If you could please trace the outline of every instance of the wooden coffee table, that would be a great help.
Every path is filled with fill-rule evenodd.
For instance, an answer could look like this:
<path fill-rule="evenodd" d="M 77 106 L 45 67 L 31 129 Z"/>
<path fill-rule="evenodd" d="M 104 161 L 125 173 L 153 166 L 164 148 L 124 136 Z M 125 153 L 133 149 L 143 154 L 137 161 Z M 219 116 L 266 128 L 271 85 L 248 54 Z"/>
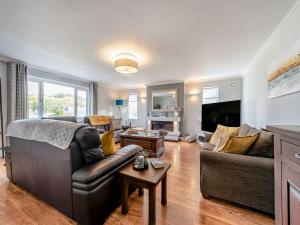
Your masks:
<path fill-rule="evenodd" d="M 164 154 L 165 150 L 164 143 L 164 136 L 162 136 L 158 134 L 153 134 L 145 132 L 140 132 L 137 134 L 129 134 L 125 132 L 124 133 L 120 133 L 118 134 L 120 138 L 120 147 L 123 147 L 131 144 L 135 144 L 140 146 L 144 149 L 143 150 L 149 153 L 149 157 L 159 157 Z"/>
<path fill-rule="evenodd" d="M 156 188 L 160 181 L 162 186 L 161 191 L 161 204 L 166 206 L 167 202 L 167 171 L 172 165 L 166 162 L 164 168 L 158 169 L 153 168 L 153 167 L 149 161 L 149 169 L 142 171 L 137 171 L 132 168 L 132 164 L 128 165 L 119 171 L 120 174 L 123 178 L 122 199 L 122 214 L 127 214 L 128 210 L 128 199 L 129 183 L 137 187 L 138 187 L 138 192 L 139 196 L 143 195 L 143 188 L 149 189 L 149 225 L 154 225 L 156 221 L 155 217 L 156 217 L 155 207 L 156 201 Z"/>

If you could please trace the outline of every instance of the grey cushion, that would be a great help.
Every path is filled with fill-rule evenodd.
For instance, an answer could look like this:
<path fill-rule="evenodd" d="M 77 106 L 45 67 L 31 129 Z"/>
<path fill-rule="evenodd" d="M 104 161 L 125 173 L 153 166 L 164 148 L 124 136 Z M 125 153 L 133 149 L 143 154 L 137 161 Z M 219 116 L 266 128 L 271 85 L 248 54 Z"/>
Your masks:
<path fill-rule="evenodd" d="M 100 147 L 96 147 L 94 148 L 93 148 L 82 150 L 82 154 L 83 158 L 86 163 L 86 164 L 90 164 L 101 160 L 104 159 L 104 155 L 102 149 Z"/>
<path fill-rule="evenodd" d="M 255 128 L 251 128 L 248 132 L 247 136 L 248 135 L 252 135 L 260 132 L 260 130 Z"/>
<path fill-rule="evenodd" d="M 268 131 L 260 130 L 260 133 L 256 141 L 252 147 L 250 149 L 247 154 L 247 155 L 251 156 L 262 157 L 270 158 L 274 158 L 274 146 L 273 133 Z"/>
<path fill-rule="evenodd" d="M 245 137 L 248 133 L 251 128 L 252 130 L 252 127 L 247 124 L 242 124 L 239 130 L 238 136 L 241 137 Z"/>
<path fill-rule="evenodd" d="M 95 128 L 91 127 L 81 127 L 75 134 L 75 138 L 76 140 L 79 144 L 81 148 L 82 149 L 84 150 L 94 148 L 99 146 L 100 144 L 100 137 L 98 132 Z"/>

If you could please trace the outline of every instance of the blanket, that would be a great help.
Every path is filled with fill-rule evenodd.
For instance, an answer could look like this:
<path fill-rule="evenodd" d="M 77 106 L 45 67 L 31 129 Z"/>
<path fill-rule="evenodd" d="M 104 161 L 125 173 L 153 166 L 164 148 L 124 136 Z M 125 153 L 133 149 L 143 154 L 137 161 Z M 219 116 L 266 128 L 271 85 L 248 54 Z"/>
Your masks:
<path fill-rule="evenodd" d="M 7 129 L 6 136 L 19 138 L 23 139 L 32 140 L 49 143 L 54 146 L 64 150 L 68 148 L 72 140 L 74 135 L 77 130 L 86 125 L 65 121 L 61 121 L 49 119 L 35 120 L 31 119 L 29 120 L 18 120 L 13 122 L 8 125 Z"/>

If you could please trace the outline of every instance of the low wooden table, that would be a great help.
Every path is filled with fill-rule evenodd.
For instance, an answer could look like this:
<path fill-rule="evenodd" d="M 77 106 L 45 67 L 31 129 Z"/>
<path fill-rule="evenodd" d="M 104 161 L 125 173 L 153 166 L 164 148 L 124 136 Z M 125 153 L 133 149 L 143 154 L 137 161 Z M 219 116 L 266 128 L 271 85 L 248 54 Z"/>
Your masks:
<path fill-rule="evenodd" d="M 120 175 L 123 177 L 122 200 L 122 214 L 127 214 L 128 210 L 128 198 L 129 184 L 133 184 L 133 185 L 138 187 L 138 192 L 139 196 L 143 195 L 143 188 L 149 189 L 149 225 L 154 225 L 156 222 L 156 214 L 155 210 L 156 198 L 156 188 L 160 181 L 162 186 L 161 191 L 161 204 L 166 206 L 167 202 L 167 171 L 172 165 L 166 162 L 164 168 L 156 169 L 155 170 L 149 161 L 149 169 L 142 171 L 137 171 L 132 168 L 132 164 L 128 165 L 119 171 Z"/>
<path fill-rule="evenodd" d="M 158 134 L 153 134 L 145 132 L 140 132 L 137 134 L 128 134 L 125 132 L 123 133 L 119 133 L 120 141 L 120 146 L 123 147 L 131 144 L 135 144 L 140 146 L 146 151 L 149 153 L 149 157 L 159 157 L 164 154 L 165 150 L 164 143 L 164 136 L 162 136 Z M 147 135 L 148 134 L 149 134 L 151 135 Z"/>

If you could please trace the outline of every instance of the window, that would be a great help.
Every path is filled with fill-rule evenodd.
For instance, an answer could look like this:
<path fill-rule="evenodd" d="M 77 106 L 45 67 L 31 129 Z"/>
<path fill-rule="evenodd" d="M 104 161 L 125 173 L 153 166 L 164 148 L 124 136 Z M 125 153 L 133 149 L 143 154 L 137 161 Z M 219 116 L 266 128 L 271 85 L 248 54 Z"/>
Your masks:
<path fill-rule="evenodd" d="M 130 93 L 128 99 L 128 119 L 135 119 L 139 118 L 137 116 L 137 94 L 135 93 Z"/>
<path fill-rule="evenodd" d="M 77 116 L 79 117 L 83 117 L 87 115 L 87 99 L 88 95 L 86 90 L 77 90 Z"/>
<path fill-rule="evenodd" d="M 39 105 L 40 98 L 39 100 L 40 87 L 39 82 L 35 81 L 29 81 L 28 84 L 28 106 L 29 114 L 28 112 L 29 118 L 38 118 L 39 116 L 39 111 L 40 103 Z"/>
<path fill-rule="evenodd" d="M 44 81 L 40 79 L 34 79 L 30 78 L 28 82 L 28 110 L 29 118 L 53 117 L 58 116 L 72 116 L 83 117 L 88 114 L 88 89 L 73 87 L 69 85 L 65 85 L 60 83 Z"/>
<path fill-rule="evenodd" d="M 72 87 L 65 86 L 51 83 L 44 82 L 43 103 L 43 117 L 67 116 L 74 116 L 75 114 L 75 100 L 74 102 L 75 89 Z"/>
<path fill-rule="evenodd" d="M 204 87 L 203 90 L 203 104 L 215 103 L 218 102 L 219 92 L 219 88 L 217 87 Z"/>

